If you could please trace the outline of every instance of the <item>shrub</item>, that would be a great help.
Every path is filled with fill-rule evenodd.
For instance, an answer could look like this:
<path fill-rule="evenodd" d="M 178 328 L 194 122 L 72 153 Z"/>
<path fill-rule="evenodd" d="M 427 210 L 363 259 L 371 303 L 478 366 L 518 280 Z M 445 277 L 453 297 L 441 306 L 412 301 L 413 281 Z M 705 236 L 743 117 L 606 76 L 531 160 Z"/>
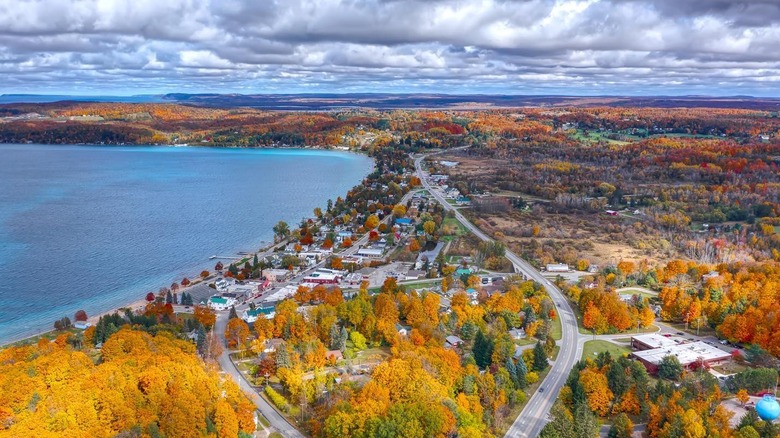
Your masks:
<path fill-rule="evenodd" d="M 268 397 L 269 397 L 273 404 L 283 412 L 288 413 L 290 408 L 289 404 L 285 398 L 271 387 L 266 385 L 265 392 Z"/>

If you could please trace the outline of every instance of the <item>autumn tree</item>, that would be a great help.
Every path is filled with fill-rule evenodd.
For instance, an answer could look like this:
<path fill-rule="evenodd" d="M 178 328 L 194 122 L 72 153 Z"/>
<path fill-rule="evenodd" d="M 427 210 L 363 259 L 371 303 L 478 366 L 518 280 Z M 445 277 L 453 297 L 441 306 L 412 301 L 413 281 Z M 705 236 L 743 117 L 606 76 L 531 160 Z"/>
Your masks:
<path fill-rule="evenodd" d="M 377 216 L 375 215 L 369 215 L 367 219 L 366 220 L 364 225 L 367 230 L 372 230 L 378 226 L 379 224 L 379 220 Z"/>
<path fill-rule="evenodd" d="M 225 329 L 224 336 L 230 348 L 242 348 L 248 340 L 250 332 L 249 333 L 249 328 L 245 322 L 239 318 L 235 318 L 228 321 Z"/>
<path fill-rule="evenodd" d="M 207 329 L 205 330 L 210 330 L 214 325 L 216 321 L 216 312 L 206 306 L 199 305 L 194 307 L 193 313 L 193 317 Z"/>

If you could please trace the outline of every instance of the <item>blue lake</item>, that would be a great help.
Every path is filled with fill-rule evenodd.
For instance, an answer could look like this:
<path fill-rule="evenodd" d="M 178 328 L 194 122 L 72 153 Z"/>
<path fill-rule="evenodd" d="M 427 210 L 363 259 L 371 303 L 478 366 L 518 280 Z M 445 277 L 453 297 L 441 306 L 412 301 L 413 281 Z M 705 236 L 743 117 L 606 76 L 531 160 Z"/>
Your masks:
<path fill-rule="evenodd" d="M 311 217 L 314 207 L 325 208 L 327 201 L 342 196 L 373 170 L 373 160 L 353 153 L 295 149 L 227 149 L 182 147 L 112 146 L 0 145 L 0 273 L 0 341 L 5 342 L 50 329 L 55 319 L 72 315 L 80 308 L 93 315 L 143 297 L 147 291 L 154 291 L 186 276 L 193 277 L 203 268 L 214 268 L 210 255 L 234 255 L 240 251 L 253 251 L 273 239 L 272 226 L 281 219 L 295 225 L 304 217 Z"/>

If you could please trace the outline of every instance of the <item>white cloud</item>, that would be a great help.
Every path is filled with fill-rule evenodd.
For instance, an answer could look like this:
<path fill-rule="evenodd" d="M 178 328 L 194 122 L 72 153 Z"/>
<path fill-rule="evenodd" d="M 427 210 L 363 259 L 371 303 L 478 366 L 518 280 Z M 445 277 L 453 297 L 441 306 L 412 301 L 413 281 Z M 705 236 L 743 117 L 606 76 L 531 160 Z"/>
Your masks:
<path fill-rule="evenodd" d="M 776 55 L 780 40 L 780 5 L 770 0 L 309 0 L 260 1 L 248 0 L 0 0 L 0 69 L 5 79 L 0 85 L 0 92 L 36 92 L 55 89 L 59 92 L 104 91 L 108 94 L 177 91 L 183 90 L 260 92 L 273 91 L 406 91 L 540 93 L 635 93 L 639 83 L 643 93 L 777 94 L 774 87 L 780 78 L 780 59 Z"/>

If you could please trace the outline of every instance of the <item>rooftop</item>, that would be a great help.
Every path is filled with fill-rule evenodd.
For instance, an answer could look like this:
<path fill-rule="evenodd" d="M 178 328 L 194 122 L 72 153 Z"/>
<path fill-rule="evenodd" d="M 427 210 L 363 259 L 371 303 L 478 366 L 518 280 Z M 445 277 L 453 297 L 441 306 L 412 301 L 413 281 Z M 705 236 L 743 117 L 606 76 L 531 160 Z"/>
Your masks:
<path fill-rule="evenodd" d="M 730 358 L 730 354 L 718 348 L 700 341 L 691 343 L 679 344 L 673 346 L 633 352 L 634 356 L 650 363 L 659 364 L 664 357 L 669 355 L 676 356 L 679 361 L 683 366 L 687 366 L 701 358 L 706 361 L 722 360 Z"/>
<path fill-rule="evenodd" d="M 679 344 L 673 339 L 675 338 L 665 337 L 659 334 L 653 334 L 649 334 L 637 335 L 632 337 L 632 341 L 637 341 L 642 343 L 652 348 L 660 348 L 677 346 Z"/>

